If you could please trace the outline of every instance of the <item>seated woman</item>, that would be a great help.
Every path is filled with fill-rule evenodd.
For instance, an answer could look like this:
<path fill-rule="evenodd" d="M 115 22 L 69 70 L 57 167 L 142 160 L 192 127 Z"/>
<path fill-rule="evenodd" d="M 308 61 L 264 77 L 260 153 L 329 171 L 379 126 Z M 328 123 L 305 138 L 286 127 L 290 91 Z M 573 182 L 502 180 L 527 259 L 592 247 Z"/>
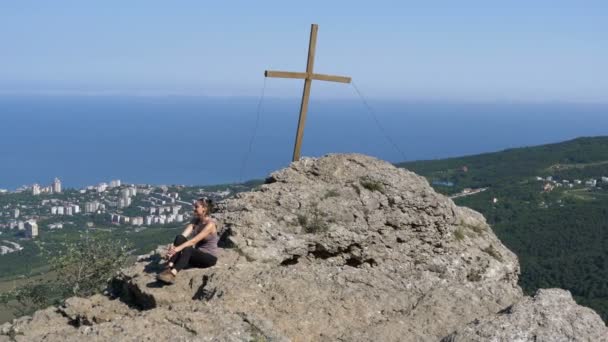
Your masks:
<path fill-rule="evenodd" d="M 217 261 L 218 248 L 217 244 L 219 239 L 217 232 L 216 221 L 208 215 L 211 213 L 213 204 L 211 200 L 204 198 L 196 200 L 194 207 L 194 217 L 190 224 L 188 224 L 182 234 L 177 236 L 173 244 L 169 245 L 167 254 L 168 262 L 167 264 L 168 268 L 157 276 L 158 280 L 168 284 L 174 283 L 177 273 L 187 266 L 200 267 L 200 268 L 209 267 L 215 265 Z"/>

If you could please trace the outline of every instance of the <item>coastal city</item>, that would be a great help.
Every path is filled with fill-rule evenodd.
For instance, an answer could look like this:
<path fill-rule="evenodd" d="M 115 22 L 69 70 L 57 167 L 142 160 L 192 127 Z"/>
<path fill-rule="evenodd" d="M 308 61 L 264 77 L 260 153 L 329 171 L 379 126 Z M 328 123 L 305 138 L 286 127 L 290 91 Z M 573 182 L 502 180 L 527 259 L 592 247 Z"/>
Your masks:
<path fill-rule="evenodd" d="M 23 249 L 19 239 L 35 239 L 42 234 L 48 234 L 65 227 L 78 228 L 119 227 L 139 231 L 152 226 L 174 226 L 183 224 L 191 219 L 192 201 L 200 197 L 207 197 L 217 201 L 229 196 L 233 191 L 228 187 L 213 191 L 200 187 L 172 186 L 156 186 L 144 184 L 125 184 L 118 179 L 87 186 L 80 189 L 64 189 L 60 178 L 56 178 L 48 185 L 34 184 L 20 187 L 14 191 L 0 189 L 0 255 L 16 252 Z M 1 199 L 11 197 L 9 202 Z"/>

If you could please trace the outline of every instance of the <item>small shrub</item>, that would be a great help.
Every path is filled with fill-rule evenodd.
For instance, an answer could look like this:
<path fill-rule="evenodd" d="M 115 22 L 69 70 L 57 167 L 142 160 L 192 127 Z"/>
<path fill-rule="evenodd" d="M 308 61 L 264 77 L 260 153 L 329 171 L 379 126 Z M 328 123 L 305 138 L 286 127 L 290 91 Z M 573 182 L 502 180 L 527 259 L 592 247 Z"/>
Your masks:
<path fill-rule="evenodd" d="M 454 231 L 454 236 L 457 241 L 462 241 L 465 237 L 465 236 L 464 232 L 462 228 L 459 228 Z"/>
<path fill-rule="evenodd" d="M 351 185 L 357 194 L 358 195 L 362 194 L 361 193 L 361 189 L 355 184 L 351 184 Z"/>
<path fill-rule="evenodd" d="M 462 226 L 471 230 L 480 235 L 486 230 L 484 226 L 482 225 L 463 224 Z"/>
<path fill-rule="evenodd" d="M 334 190 L 335 189 L 330 189 L 324 194 L 323 199 L 326 199 L 332 197 L 339 197 L 339 195 L 338 191 Z"/>
<path fill-rule="evenodd" d="M 304 229 L 305 233 L 319 233 L 327 231 L 329 229 L 328 220 L 326 220 L 326 214 L 322 212 L 315 206 L 307 214 L 300 214 L 297 216 L 298 222 Z"/>
<path fill-rule="evenodd" d="M 298 214 L 297 219 L 299 224 L 303 227 L 307 226 L 308 220 L 307 216 L 302 214 Z"/>
<path fill-rule="evenodd" d="M 373 192 L 376 191 L 381 192 L 379 193 L 384 193 L 384 189 L 383 184 L 377 181 L 369 179 L 370 178 L 364 178 L 360 180 L 360 184 L 366 189 Z"/>
<path fill-rule="evenodd" d="M 503 260 L 503 258 L 499 252 L 495 249 L 493 245 L 491 245 L 482 250 L 486 253 L 491 256 L 498 261 L 502 262 Z"/>

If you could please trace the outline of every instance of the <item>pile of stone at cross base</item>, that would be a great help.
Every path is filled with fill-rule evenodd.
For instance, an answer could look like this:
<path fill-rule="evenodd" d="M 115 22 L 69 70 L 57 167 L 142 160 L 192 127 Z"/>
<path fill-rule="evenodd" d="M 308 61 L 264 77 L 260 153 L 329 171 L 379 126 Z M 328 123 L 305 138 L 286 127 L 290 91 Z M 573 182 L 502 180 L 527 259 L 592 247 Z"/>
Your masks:
<path fill-rule="evenodd" d="M 218 265 L 208 269 L 191 269 L 180 272 L 174 285 L 162 286 L 155 281 L 155 274 L 163 266 L 158 251 L 142 257 L 112 281 L 111 295 L 68 299 L 62 307 L 45 309 L 1 326 L 0 340 L 91 341 L 113 340 L 242 341 L 608 341 L 608 329 L 598 315 L 590 309 L 577 305 L 567 291 L 557 289 L 541 290 L 533 297 L 524 297 L 518 284 L 519 265 L 515 255 L 503 246 L 479 213 L 456 205 L 448 198 L 435 192 L 424 178 L 380 160 L 358 154 L 337 154 L 317 159 L 305 158 L 271 175 L 260 188 L 220 202 L 216 216 L 223 232 L 223 248 Z"/>

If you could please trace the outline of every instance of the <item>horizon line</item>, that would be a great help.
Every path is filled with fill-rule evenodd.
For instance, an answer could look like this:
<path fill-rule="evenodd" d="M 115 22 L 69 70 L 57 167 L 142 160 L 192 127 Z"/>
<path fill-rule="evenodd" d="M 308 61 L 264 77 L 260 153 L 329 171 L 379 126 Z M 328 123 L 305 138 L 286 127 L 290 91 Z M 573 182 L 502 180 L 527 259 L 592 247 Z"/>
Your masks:
<path fill-rule="evenodd" d="M 186 98 L 250 98 L 259 99 L 261 95 L 245 94 L 223 93 L 210 94 L 210 93 L 191 91 L 144 91 L 104 90 L 44 90 L 26 91 L 0 90 L 0 97 L 16 96 L 65 97 L 122 97 L 145 98 L 177 98 L 181 97 Z M 367 99 L 372 99 L 377 101 L 404 102 L 431 103 L 466 104 L 521 104 L 540 105 L 545 104 L 596 105 L 608 105 L 608 100 L 575 100 L 545 99 L 523 99 L 505 98 L 479 99 L 447 97 L 426 97 L 422 96 L 414 97 L 366 96 Z M 310 101 L 317 102 L 343 100 L 359 100 L 358 98 L 346 96 L 318 96 Z M 301 96 L 283 95 L 265 95 L 264 98 L 276 100 L 301 100 Z"/>

